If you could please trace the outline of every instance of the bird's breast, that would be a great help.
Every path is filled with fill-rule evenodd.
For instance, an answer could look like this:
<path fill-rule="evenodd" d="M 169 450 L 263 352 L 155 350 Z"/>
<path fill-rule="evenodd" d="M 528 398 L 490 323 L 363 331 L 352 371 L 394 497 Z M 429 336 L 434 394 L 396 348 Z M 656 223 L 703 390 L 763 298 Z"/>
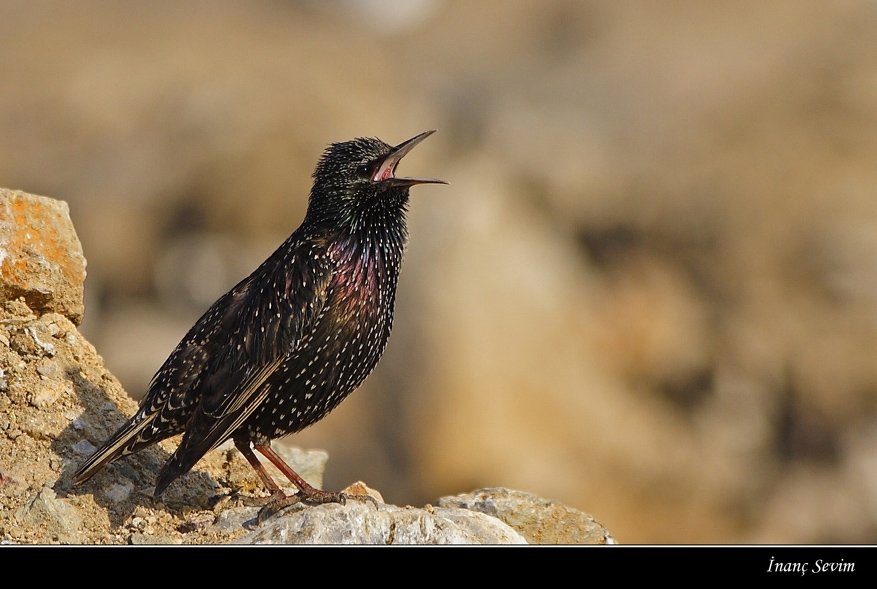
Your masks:
<path fill-rule="evenodd" d="M 330 256 L 336 261 L 336 268 L 329 285 L 329 299 L 326 303 L 333 311 L 334 329 L 349 335 L 366 330 L 374 331 L 383 328 L 388 336 L 392 321 L 396 290 L 401 260 L 401 251 L 388 251 L 380 247 L 340 248 Z"/>

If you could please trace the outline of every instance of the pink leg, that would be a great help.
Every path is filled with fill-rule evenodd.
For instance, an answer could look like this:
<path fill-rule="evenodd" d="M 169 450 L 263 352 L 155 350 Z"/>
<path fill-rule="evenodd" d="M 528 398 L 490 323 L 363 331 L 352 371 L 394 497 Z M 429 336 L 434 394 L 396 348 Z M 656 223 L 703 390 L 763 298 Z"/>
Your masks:
<path fill-rule="evenodd" d="M 258 515 L 257 519 L 259 526 L 265 518 L 270 517 L 284 508 L 303 501 L 320 504 L 335 502 L 345 504 L 347 497 L 341 493 L 334 493 L 317 489 L 309 484 L 289 466 L 283 460 L 268 444 L 262 445 L 254 445 L 255 449 L 269 459 L 299 490 L 295 495 L 286 495 L 268 473 L 251 448 L 249 443 L 241 440 L 235 440 L 236 447 L 240 451 L 257 473 L 271 494 L 264 502 L 264 506 Z"/>
<path fill-rule="evenodd" d="M 325 503 L 345 503 L 346 497 L 340 493 L 334 493 L 314 488 L 302 478 L 290 467 L 283 460 L 271 447 L 270 443 L 265 445 L 255 445 L 254 448 L 261 453 L 279 469 L 300 491 L 295 496 L 300 498 L 298 499 L 320 504 Z"/>

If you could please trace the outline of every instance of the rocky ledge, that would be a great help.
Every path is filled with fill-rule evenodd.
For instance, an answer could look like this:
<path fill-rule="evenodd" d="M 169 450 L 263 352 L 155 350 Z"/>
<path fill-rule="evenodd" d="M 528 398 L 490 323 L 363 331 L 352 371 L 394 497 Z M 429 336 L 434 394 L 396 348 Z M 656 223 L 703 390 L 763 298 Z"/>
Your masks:
<path fill-rule="evenodd" d="M 437 500 L 437 506 L 399 507 L 384 504 L 379 494 L 360 483 L 345 491 L 352 495 L 370 495 L 370 500 L 349 500 L 345 505 L 295 506 L 257 525 L 258 508 L 241 506 L 237 498 L 263 493 L 260 482 L 244 459 L 228 444 L 208 454 L 197 467 L 157 499 L 151 495 L 155 475 L 174 448 L 171 440 L 113 464 L 80 487 L 72 487 L 71 476 L 77 465 L 135 411 L 137 406 L 105 367 L 101 357 L 76 329 L 84 313 L 83 296 L 86 263 L 65 202 L 0 188 L 0 542 L 93 544 L 312 543 L 428 544 L 613 543 L 609 533 L 589 515 L 531 494 L 503 489 L 487 489 Z M 291 451 L 285 457 L 313 484 L 320 486 L 326 453 Z"/>

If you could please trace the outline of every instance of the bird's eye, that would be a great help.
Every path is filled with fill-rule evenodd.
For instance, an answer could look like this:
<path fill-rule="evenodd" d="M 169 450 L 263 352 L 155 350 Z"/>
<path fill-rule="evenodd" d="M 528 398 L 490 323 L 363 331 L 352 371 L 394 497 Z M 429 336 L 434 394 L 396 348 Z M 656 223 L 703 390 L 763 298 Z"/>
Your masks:
<path fill-rule="evenodd" d="M 357 167 L 357 175 L 365 179 L 371 179 L 374 171 L 374 165 L 370 163 L 368 164 L 362 164 Z"/>

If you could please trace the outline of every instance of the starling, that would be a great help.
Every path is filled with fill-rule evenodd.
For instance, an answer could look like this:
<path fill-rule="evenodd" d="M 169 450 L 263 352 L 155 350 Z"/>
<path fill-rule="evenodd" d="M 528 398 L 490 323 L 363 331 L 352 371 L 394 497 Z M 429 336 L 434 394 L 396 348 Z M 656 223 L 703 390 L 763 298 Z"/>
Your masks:
<path fill-rule="evenodd" d="M 271 494 L 269 505 L 286 505 L 303 500 L 320 503 L 345 500 L 341 494 L 318 490 L 307 483 L 271 449 L 271 440 L 301 430 L 326 416 L 371 373 L 385 349 L 392 327 L 397 280 L 407 240 L 406 211 L 411 185 L 444 182 L 436 179 L 396 177 L 398 161 L 434 131 L 428 131 L 393 147 L 376 138 L 361 138 L 328 146 L 317 166 L 304 222 L 264 263 L 211 306 L 184 337 L 153 378 L 136 413 L 75 472 L 74 483 L 83 483 L 112 461 L 182 433 L 182 443 L 158 473 L 154 494 L 158 497 L 175 479 L 189 471 L 204 454 L 230 438 L 256 471 Z M 287 497 L 258 460 L 253 449 L 267 457 L 300 491 Z"/>

